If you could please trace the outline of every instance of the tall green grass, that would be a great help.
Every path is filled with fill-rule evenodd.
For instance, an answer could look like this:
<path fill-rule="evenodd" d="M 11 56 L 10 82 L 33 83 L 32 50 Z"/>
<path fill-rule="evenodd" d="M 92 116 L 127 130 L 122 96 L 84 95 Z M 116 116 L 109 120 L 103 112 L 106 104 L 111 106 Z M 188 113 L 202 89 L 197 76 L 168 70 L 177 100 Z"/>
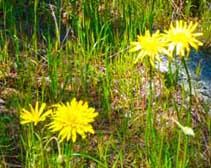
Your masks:
<path fill-rule="evenodd" d="M 50 139 L 49 134 L 44 132 L 42 128 L 24 128 L 12 120 L 7 122 L 4 116 L 1 123 L 0 154 L 0 167 L 7 167 L 11 165 L 15 167 L 87 167 L 136 167 L 159 167 L 163 168 L 184 167 L 207 167 L 211 166 L 209 148 L 210 142 L 205 143 L 202 139 L 207 137 L 210 141 L 210 119 L 203 114 L 210 108 L 193 97 L 193 101 L 197 102 L 192 108 L 200 107 L 197 112 L 201 117 L 201 122 L 194 124 L 195 138 L 187 137 L 166 117 L 176 117 L 182 124 L 186 124 L 187 112 L 187 93 L 173 82 L 170 87 L 166 85 L 167 81 L 165 74 L 155 72 L 147 73 L 140 64 L 133 64 L 134 56 L 128 53 L 129 42 L 136 40 L 137 34 L 144 33 L 147 28 L 153 31 L 158 28 L 162 30 L 166 28 L 173 19 L 180 18 L 188 20 L 196 16 L 201 21 L 205 39 L 209 39 L 210 32 L 209 23 L 210 10 L 203 10 L 209 8 L 208 1 L 199 1 L 199 8 L 195 7 L 196 1 L 189 1 L 181 6 L 175 6 L 177 1 L 159 0 L 82 0 L 78 1 L 74 0 L 28 1 L 19 0 L 19 2 L 2 0 L 0 4 L 0 85 L 1 97 L 7 101 L 6 106 L 8 110 L 5 115 L 11 116 L 10 111 L 15 111 L 15 119 L 19 116 L 20 109 L 37 100 L 46 102 L 50 105 L 54 103 L 69 100 L 74 97 L 88 101 L 100 113 L 95 126 L 96 134 L 74 144 L 65 143 L 58 149 L 56 138 Z M 7 131 L 8 123 L 15 124 L 14 135 L 19 141 L 14 140 Z M 151 80 L 150 89 L 147 83 Z M 203 128 L 207 134 L 202 133 Z M 179 101 L 176 96 L 181 96 Z M 63 155 L 58 155 L 60 150 Z"/>

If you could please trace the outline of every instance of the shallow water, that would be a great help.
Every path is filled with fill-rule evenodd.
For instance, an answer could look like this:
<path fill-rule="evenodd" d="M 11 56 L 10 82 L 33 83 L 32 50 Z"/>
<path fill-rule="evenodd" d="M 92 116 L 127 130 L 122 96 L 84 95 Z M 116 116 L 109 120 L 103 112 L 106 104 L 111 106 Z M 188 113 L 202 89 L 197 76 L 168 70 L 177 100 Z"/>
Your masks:
<path fill-rule="evenodd" d="M 211 56 L 200 51 L 198 52 L 196 52 L 192 50 L 190 54 L 190 56 L 187 60 L 188 69 L 190 73 L 192 84 L 193 90 L 194 92 L 193 93 L 198 95 L 206 102 L 211 105 Z M 180 66 L 179 83 L 184 85 L 184 87 L 188 90 L 187 76 L 184 68 L 180 60 L 177 60 L 177 64 L 182 65 Z M 168 60 L 165 58 L 167 57 L 162 57 L 162 61 L 160 65 L 159 70 L 164 73 L 168 71 Z M 196 70 L 200 65 L 200 72 L 197 76 Z M 173 63 L 172 68 L 175 69 L 175 64 L 174 65 Z"/>
<path fill-rule="evenodd" d="M 190 71 L 193 83 L 193 86 L 200 95 L 201 93 L 201 95 L 206 102 L 211 103 L 211 58 L 210 56 L 205 54 L 202 52 L 197 52 L 192 51 L 190 55 L 190 57 L 188 61 L 187 60 L 189 71 Z M 196 70 L 198 65 L 200 65 L 200 73 L 198 77 L 196 74 Z"/>
<path fill-rule="evenodd" d="M 204 81 L 210 82 L 211 80 L 211 56 L 209 55 L 207 55 L 202 52 L 197 52 L 197 53 L 193 51 L 192 51 L 190 55 L 190 59 L 188 61 L 188 66 L 191 72 L 195 72 L 196 70 L 196 66 L 197 68 L 198 64 L 200 64 L 201 70 L 201 72 L 199 78 Z"/>

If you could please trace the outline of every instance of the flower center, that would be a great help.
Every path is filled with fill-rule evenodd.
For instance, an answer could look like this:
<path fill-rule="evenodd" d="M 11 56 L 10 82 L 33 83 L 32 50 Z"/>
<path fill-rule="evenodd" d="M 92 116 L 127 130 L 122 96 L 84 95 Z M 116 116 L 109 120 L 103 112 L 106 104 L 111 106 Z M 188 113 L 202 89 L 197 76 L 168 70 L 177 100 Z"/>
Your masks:
<path fill-rule="evenodd" d="M 175 32 L 174 32 L 172 37 L 172 41 L 180 43 L 180 42 L 185 43 L 189 42 L 188 41 L 188 32 L 183 31 L 185 30 L 181 31 L 183 30 Z"/>
<path fill-rule="evenodd" d="M 156 39 L 149 38 L 145 40 L 144 39 L 142 46 L 143 50 L 155 52 L 157 51 L 158 44 L 159 45 L 157 41 L 154 40 Z"/>

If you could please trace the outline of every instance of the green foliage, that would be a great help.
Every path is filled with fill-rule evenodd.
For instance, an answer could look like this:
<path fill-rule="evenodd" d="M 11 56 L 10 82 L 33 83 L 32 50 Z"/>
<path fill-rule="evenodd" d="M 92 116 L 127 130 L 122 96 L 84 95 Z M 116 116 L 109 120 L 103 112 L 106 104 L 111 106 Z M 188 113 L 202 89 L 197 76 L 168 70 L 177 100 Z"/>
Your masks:
<path fill-rule="evenodd" d="M 128 54 L 128 46 L 130 41 L 135 40 L 137 34 L 143 33 L 148 29 L 153 32 L 158 29 L 162 31 L 168 27 L 170 22 L 175 19 L 198 20 L 204 33 L 204 41 L 209 47 L 210 41 L 210 3 L 205 0 L 178 1 L 174 0 L 69 0 L 36 0 L 32 1 L 20 0 L 0 0 L 0 97 L 7 101 L 7 113 L 0 108 L 0 167 L 11 167 L 15 165 L 25 167 L 109 167 L 156 167 L 160 168 L 187 167 L 207 167 L 211 166 L 209 153 L 210 145 L 210 118 L 203 115 L 209 111 L 209 105 L 202 103 L 197 97 L 193 97 L 192 112 L 197 114 L 200 121 L 194 120 L 194 131 L 197 135 L 193 138 L 184 136 L 170 118 L 177 118 L 180 124 L 186 124 L 188 106 L 187 93 L 177 85 L 178 77 L 178 69 L 174 72 L 169 71 L 165 74 L 153 71 L 150 75 L 145 70 L 143 66 L 133 64 L 134 57 Z M 44 132 L 41 126 L 35 130 L 25 129 L 18 130 L 20 124 L 16 121 L 19 116 L 19 109 L 37 100 L 45 101 L 49 104 L 69 100 L 74 97 L 88 101 L 99 113 L 99 117 L 95 127 L 96 135 L 84 141 L 80 140 L 74 144 L 67 143 L 61 146 L 61 152 L 65 155 L 59 155 L 58 143 L 55 138 L 49 138 L 48 132 Z M 150 94 L 148 93 L 151 74 L 152 80 Z M 15 112 L 11 114 L 8 111 Z"/>

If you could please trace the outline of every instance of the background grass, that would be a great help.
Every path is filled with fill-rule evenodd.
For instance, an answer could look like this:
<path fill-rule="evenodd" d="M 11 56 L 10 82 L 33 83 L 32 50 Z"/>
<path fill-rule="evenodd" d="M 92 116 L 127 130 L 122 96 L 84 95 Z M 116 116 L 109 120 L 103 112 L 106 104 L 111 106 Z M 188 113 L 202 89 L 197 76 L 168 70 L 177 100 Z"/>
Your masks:
<path fill-rule="evenodd" d="M 192 126 L 196 134 L 195 138 L 187 137 L 170 121 L 165 118 L 174 117 L 185 125 L 187 116 L 187 94 L 182 87 L 175 84 L 167 85 L 165 74 L 159 73 L 154 73 L 152 102 L 153 106 L 152 110 L 153 116 L 154 129 L 150 130 L 147 121 L 147 104 L 149 75 L 140 64 L 133 65 L 134 55 L 128 53 L 129 42 L 136 40 L 136 36 L 148 29 L 152 30 L 168 28 L 170 22 L 177 19 L 194 20 L 200 23 L 199 31 L 203 31 L 204 50 L 208 51 L 210 43 L 211 17 L 210 2 L 205 0 L 191 0 L 187 1 L 177 0 L 85 0 L 54 0 L 48 1 L 0 0 L 0 96 L 5 102 L 0 109 L 0 167 L 105 167 L 167 167 L 210 167 L 211 163 L 210 145 L 210 119 L 207 113 L 210 108 L 197 97 L 193 98 L 193 111 L 197 119 L 192 118 Z M 40 151 L 40 144 L 44 144 L 44 139 L 35 145 L 36 150 L 24 145 L 22 137 L 30 137 L 26 130 L 19 125 L 18 118 L 20 108 L 38 100 L 47 102 L 49 105 L 56 102 L 67 101 L 74 97 L 78 99 L 85 100 L 99 112 L 99 116 L 94 127 L 97 133 L 84 141 L 80 140 L 71 147 L 75 155 L 66 159 L 64 165 L 57 162 L 57 152 L 54 141 L 50 142 L 50 149 L 46 148 L 45 151 Z M 61 148 L 67 156 L 72 155 L 67 144 Z M 33 159 L 28 155 L 33 150 Z M 40 130 L 40 134 L 44 137 L 47 136 Z"/>

